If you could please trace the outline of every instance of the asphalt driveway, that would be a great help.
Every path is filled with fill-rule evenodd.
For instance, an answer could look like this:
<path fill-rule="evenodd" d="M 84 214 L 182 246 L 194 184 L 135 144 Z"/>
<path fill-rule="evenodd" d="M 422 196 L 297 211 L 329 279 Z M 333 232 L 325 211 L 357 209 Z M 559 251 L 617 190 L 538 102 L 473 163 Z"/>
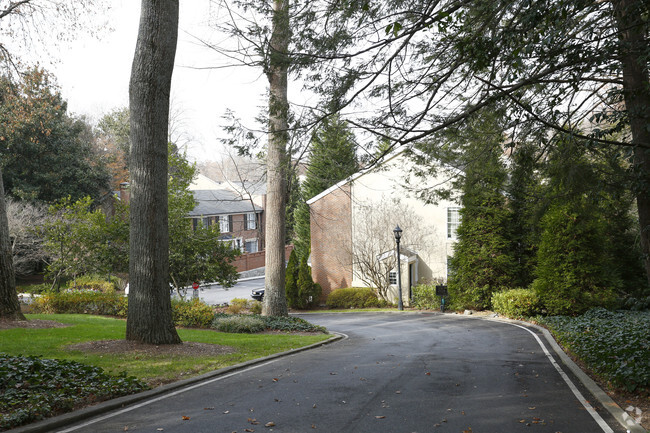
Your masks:
<path fill-rule="evenodd" d="M 625 431 L 553 357 L 536 331 L 506 323 L 439 314 L 366 313 L 362 314 L 313 314 L 306 318 L 349 337 L 332 344 L 283 357 L 195 384 L 59 430 L 63 432 L 173 432 L 177 433 L 224 432 L 390 432 L 401 433 L 424 432 L 485 433 L 520 432 L 580 433 Z"/>

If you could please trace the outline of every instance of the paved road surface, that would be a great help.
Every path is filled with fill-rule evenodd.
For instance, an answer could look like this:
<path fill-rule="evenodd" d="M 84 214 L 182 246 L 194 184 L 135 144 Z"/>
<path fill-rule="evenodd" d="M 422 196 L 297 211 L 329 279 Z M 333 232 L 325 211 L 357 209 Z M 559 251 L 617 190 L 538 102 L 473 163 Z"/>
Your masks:
<path fill-rule="evenodd" d="M 264 276 L 256 278 L 248 279 L 239 282 L 234 286 L 228 289 L 224 289 L 223 287 L 217 284 L 213 284 L 200 287 L 198 291 L 199 299 L 200 299 L 210 305 L 215 305 L 228 303 L 235 298 L 241 298 L 251 300 L 251 290 L 259 288 L 264 288 Z M 188 289 L 186 297 L 190 298 L 193 296 L 192 289 Z"/>
<path fill-rule="evenodd" d="M 540 345 L 545 338 L 535 339 L 536 332 L 509 324 L 452 315 L 378 313 L 374 314 L 317 314 L 307 316 L 309 321 L 349 335 L 347 339 L 309 351 L 299 353 L 217 378 L 87 422 L 60 432 L 172 432 L 177 433 L 258 432 L 358 432 L 425 433 L 429 432 L 478 433 L 596 433 L 625 431 L 600 408 L 594 411 L 576 397 L 576 391 L 593 403 L 593 398 L 579 386 L 573 392 Z"/>

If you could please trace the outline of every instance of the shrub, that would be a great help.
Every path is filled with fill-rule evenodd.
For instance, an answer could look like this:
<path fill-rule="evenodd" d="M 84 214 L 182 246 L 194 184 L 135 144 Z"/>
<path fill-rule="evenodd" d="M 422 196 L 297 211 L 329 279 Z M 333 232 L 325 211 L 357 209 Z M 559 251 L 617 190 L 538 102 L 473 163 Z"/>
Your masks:
<path fill-rule="evenodd" d="M 379 308 L 386 307 L 390 305 L 387 301 L 380 300 L 374 290 L 369 288 L 343 288 L 332 291 L 327 299 L 327 304 L 328 308 L 341 308 L 345 309 L 354 308 Z"/>
<path fill-rule="evenodd" d="M 578 357 L 592 371 L 615 386 L 647 395 L 650 391 L 650 341 L 647 336 L 650 328 L 650 312 L 613 312 L 597 307 L 578 317 L 557 316 L 536 318 L 540 323 L 548 327 L 560 344 Z"/>
<path fill-rule="evenodd" d="M 233 298 L 230 302 L 227 308 L 227 312 L 231 314 L 239 314 L 243 312 L 243 310 L 247 310 L 254 314 L 260 314 L 262 306 L 259 301 L 243 299 L 244 298 Z M 259 311 L 253 311 L 259 309 Z"/>
<path fill-rule="evenodd" d="M 261 318 L 263 319 L 267 329 L 280 331 L 309 332 L 318 332 L 327 333 L 327 330 L 321 326 L 314 325 L 302 318 L 291 316 L 280 317 L 276 316 L 266 316 Z"/>
<path fill-rule="evenodd" d="M 104 278 L 100 277 L 96 275 L 85 275 L 77 277 L 76 279 L 68 281 L 67 289 L 72 290 L 87 290 L 98 291 L 107 293 L 111 292 L 115 290 L 115 285 L 113 281 L 108 281 Z"/>
<path fill-rule="evenodd" d="M 263 331 L 267 328 L 264 321 L 260 316 L 246 315 L 234 315 L 225 317 L 221 316 L 215 317 L 210 327 L 222 332 L 235 333 L 254 333 Z"/>
<path fill-rule="evenodd" d="M 262 303 L 259 301 L 254 301 L 256 300 L 252 301 L 252 305 L 250 307 L 250 312 L 253 314 L 260 315 L 262 312 Z"/>
<path fill-rule="evenodd" d="M 18 293 L 41 294 L 49 291 L 52 285 L 48 283 L 43 283 L 41 284 L 34 284 L 26 286 L 17 286 L 16 289 Z"/>
<path fill-rule="evenodd" d="M 172 316 L 174 324 L 178 326 L 206 328 L 210 326 L 214 318 L 214 312 L 211 306 L 208 305 L 197 299 L 186 300 L 172 299 Z"/>
<path fill-rule="evenodd" d="M 604 220 L 585 199 L 575 203 L 556 205 L 550 208 L 542 219 L 541 226 L 542 232 L 537 257 L 536 279 L 531 285 L 540 298 L 546 310 L 552 315 L 574 315 L 583 313 L 593 307 L 610 307 L 615 299 L 615 289 L 620 283 L 615 277 L 611 260 L 606 251 L 606 225 Z"/>
<path fill-rule="evenodd" d="M 126 317 L 128 305 L 127 298 L 114 292 L 107 293 L 88 291 L 67 291 L 58 293 L 52 292 L 46 293 L 39 297 L 34 299 L 32 306 L 34 313 L 58 314 L 70 313 L 68 314 L 87 314 L 106 315 L 122 317 Z"/>
<path fill-rule="evenodd" d="M 541 302 L 538 295 L 531 289 L 526 289 L 518 288 L 495 293 L 492 297 L 492 307 L 494 311 L 502 315 L 512 318 L 523 318 L 535 316 L 540 313 L 542 309 Z"/>
<path fill-rule="evenodd" d="M 298 257 L 294 248 L 291 252 L 286 269 L 285 292 L 287 303 L 289 308 L 296 308 L 298 303 L 299 290 L 298 286 L 299 268 Z"/>
<path fill-rule="evenodd" d="M 5 430 L 58 414 L 63 411 L 69 411 L 76 407 L 142 391 L 148 387 L 133 377 L 127 377 L 124 372 L 117 376 L 108 375 L 100 368 L 85 365 L 77 362 L 0 354 L 0 393 L 3 397 L 0 401 L 0 430 Z"/>

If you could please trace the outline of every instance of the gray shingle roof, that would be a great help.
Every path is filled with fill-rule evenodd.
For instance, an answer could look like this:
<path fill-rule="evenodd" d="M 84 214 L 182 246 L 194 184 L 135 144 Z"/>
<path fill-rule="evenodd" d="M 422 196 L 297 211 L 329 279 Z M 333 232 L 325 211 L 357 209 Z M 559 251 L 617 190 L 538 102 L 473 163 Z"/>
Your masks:
<path fill-rule="evenodd" d="M 254 206 L 249 200 L 242 200 L 239 195 L 229 190 L 223 189 L 221 190 L 198 190 L 192 191 L 197 204 L 193 210 L 189 213 L 190 217 L 248 213 L 255 212 L 260 212 L 264 209 L 258 206 Z"/>

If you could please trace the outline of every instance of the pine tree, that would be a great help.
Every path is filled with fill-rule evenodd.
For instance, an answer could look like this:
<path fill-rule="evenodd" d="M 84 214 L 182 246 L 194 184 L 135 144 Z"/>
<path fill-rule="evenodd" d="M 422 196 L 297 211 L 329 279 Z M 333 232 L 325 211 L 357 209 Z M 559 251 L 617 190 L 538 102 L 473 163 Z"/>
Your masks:
<path fill-rule="evenodd" d="M 358 163 L 355 151 L 357 145 L 353 134 L 344 120 L 336 115 L 326 119 L 312 137 L 310 157 L 305 180 L 301 189 L 303 199 L 308 200 L 340 181 L 355 173 L 358 169 Z M 310 227 L 309 206 L 302 200 L 295 213 L 295 237 L 294 241 L 299 257 L 308 257 L 310 250 Z"/>
<path fill-rule="evenodd" d="M 297 283 L 298 287 L 298 294 L 297 307 L 302 309 L 311 308 L 316 305 L 318 305 L 322 290 L 320 286 L 312 280 L 311 269 L 307 263 L 307 258 L 303 257 L 300 261 L 298 272 L 298 279 Z"/>
<path fill-rule="evenodd" d="M 449 289 L 456 303 L 466 308 L 485 309 L 490 307 L 492 294 L 497 291 L 512 287 L 517 270 L 508 233 L 508 223 L 511 215 L 507 207 L 504 191 L 507 175 L 501 159 L 502 153 L 501 149 L 502 135 L 498 120 L 498 113 L 485 113 L 467 125 L 471 133 L 461 137 L 453 137 L 454 140 L 465 141 L 462 157 L 465 164 L 465 173 L 461 186 L 461 222 L 457 231 L 458 241 L 455 247 L 452 262 L 453 275 L 449 282 Z"/>
<path fill-rule="evenodd" d="M 531 286 L 540 298 L 548 313 L 552 315 L 569 315 L 582 313 L 592 306 L 610 306 L 614 299 L 614 288 L 616 284 L 609 272 L 609 258 L 607 254 L 604 221 L 585 198 L 555 205 L 547 211 L 542 221 L 542 234 L 537 258 L 536 279 Z"/>

